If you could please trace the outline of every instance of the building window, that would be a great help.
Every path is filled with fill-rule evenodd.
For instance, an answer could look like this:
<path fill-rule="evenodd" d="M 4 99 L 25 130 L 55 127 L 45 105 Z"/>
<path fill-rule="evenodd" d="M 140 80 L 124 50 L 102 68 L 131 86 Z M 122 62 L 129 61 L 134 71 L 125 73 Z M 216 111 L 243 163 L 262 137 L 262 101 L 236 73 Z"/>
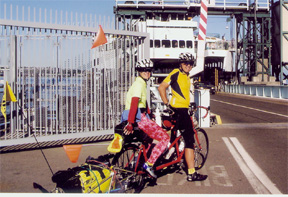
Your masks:
<path fill-rule="evenodd" d="M 153 40 L 150 40 L 150 48 L 153 48 Z"/>
<path fill-rule="evenodd" d="M 171 20 L 176 20 L 177 18 L 177 14 L 171 14 Z"/>
<path fill-rule="evenodd" d="M 170 48 L 171 47 L 171 43 L 170 40 L 162 40 L 162 47 L 165 48 Z"/>
<path fill-rule="evenodd" d="M 161 17 L 161 21 L 168 21 L 169 17 L 168 19 L 168 14 L 162 14 Z"/>
<path fill-rule="evenodd" d="M 160 40 L 156 40 L 154 41 L 155 47 L 156 48 L 160 48 Z"/>
<path fill-rule="evenodd" d="M 178 48 L 178 41 L 176 40 L 172 40 L 172 48 Z"/>
<path fill-rule="evenodd" d="M 193 48 L 193 44 L 191 40 L 188 40 L 187 42 L 186 40 L 186 44 L 187 48 Z"/>
<path fill-rule="evenodd" d="M 180 40 L 179 42 L 180 48 L 185 48 L 185 41 L 184 40 Z"/>
<path fill-rule="evenodd" d="M 178 20 L 184 20 L 184 15 L 180 14 L 178 16 Z"/>

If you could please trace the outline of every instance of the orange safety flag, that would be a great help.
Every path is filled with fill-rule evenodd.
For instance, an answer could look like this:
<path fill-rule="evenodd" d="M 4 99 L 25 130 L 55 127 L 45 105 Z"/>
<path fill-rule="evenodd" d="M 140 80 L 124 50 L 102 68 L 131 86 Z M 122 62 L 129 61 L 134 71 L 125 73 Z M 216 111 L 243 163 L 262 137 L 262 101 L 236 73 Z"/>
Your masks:
<path fill-rule="evenodd" d="M 11 88 L 8 83 L 8 82 L 7 80 L 4 88 L 4 94 L 2 98 L 1 109 L 1 111 L 5 119 L 5 123 L 7 121 L 6 110 L 6 102 L 8 101 L 17 102 L 16 98 Z"/>
<path fill-rule="evenodd" d="M 94 40 L 94 42 L 91 48 L 92 49 L 99 46 L 104 44 L 107 43 L 107 39 L 101 26 L 100 24 L 99 26 L 99 31 L 98 31 L 96 36 Z"/>
<path fill-rule="evenodd" d="M 63 145 L 63 147 L 69 159 L 72 163 L 76 163 L 78 160 L 82 146 L 83 145 Z"/>

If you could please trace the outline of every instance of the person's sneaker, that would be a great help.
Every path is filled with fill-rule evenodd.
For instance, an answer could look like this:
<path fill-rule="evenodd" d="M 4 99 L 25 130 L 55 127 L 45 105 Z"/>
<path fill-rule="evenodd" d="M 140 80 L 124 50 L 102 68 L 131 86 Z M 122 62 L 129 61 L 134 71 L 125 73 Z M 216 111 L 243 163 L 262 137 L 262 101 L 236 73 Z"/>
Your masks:
<path fill-rule="evenodd" d="M 153 168 L 152 170 L 152 166 L 150 166 L 146 163 L 144 163 L 143 167 L 148 173 L 151 177 L 156 178 L 157 178 L 157 175 L 155 174 Z"/>
<path fill-rule="evenodd" d="M 208 175 L 202 175 L 197 172 L 196 172 L 192 174 L 188 174 L 187 177 L 187 181 L 191 182 L 194 181 L 203 181 L 207 179 Z"/>

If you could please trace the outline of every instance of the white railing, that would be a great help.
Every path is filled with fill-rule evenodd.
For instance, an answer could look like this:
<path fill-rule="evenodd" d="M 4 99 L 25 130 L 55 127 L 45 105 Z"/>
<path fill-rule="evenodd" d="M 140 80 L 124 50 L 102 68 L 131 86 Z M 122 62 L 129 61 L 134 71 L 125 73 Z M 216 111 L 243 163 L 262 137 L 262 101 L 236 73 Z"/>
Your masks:
<path fill-rule="evenodd" d="M 199 7 L 201 3 L 201 0 L 148 0 L 136 0 L 132 1 L 128 0 L 125 1 L 121 0 L 116 0 L 116 7 L 120 6 L 131 7 L 137 7 L 135 8 L 151 6 L 152 7 L 160 7 L 165 8 L 165 6 L 169 6 L 192 7 Z M 253 0 L 208 0 L 208 6 L 211 7 L 227 9 L 227 8 L 242 9 L 240 8 L 247 9 L 247 10 L 252 9 L 254 5 L 255 5 L 256 10 L 260 9 L 264 9 L 268 10 L 270 9 L 270 5 L 269 0 L 256 0 L 255 4 L 254 2 Z"/>
<path fill-rule="evenodd" d="M 242 94 L 255 96 L 272 98 L 287 99 L 288 99 L 288 86 L 279 86 L 259 85 L 225 85 L 224 88 L 224 92 L 231 93 Z"/>

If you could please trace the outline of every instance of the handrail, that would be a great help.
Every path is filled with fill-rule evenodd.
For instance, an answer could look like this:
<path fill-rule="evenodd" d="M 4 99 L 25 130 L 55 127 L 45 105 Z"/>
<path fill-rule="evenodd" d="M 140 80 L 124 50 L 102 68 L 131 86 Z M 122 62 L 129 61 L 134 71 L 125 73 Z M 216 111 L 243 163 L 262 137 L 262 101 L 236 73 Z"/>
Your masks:
<path fill-rule="evenodd" d="M 171 6 L 192 7 L 200 7 L 201 3 L 201 0 L 138 0 L 134 1 L 126 0 L 116 0 L 116 7 L 121 6 L 133 7 L 137 8 L 145 6 L 145 7 L 149 6 L 156 7 L 162 7 L 163 10 L 166 6 Z M 254 1 L 249 4 L 249 0 L 208 0 L 208 5 L 209 7 L 222 8 L 225 10 L 228 8 L 246 8 L 247 10 L 255 8 L 254 7 Z M 269 0 L 256 0 L 255 9 L 257 10 L 261 9 L 265 9 L 269 10 L 270 9 L 270 5 Z"/>

